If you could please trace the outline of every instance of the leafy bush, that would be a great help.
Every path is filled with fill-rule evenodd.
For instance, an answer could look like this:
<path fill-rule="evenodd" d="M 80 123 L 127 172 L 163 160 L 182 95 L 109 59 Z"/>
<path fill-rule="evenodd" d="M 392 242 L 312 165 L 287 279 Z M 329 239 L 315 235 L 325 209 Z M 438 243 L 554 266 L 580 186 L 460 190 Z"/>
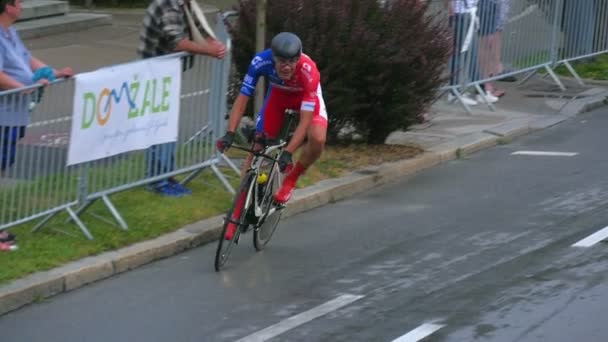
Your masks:
<path fill-rule="evenodd" d="M 435 98 L 437 89 L 443 82 L 442 76 L 449 54 L 449 35 L 445 24 L 437 21 L 418 0 L 395 0 L 381 3 L 376 0 L 270 0 L 267 6 L 267 47 L 273 35 L 284 30 L 294 32 L 302 39 L 305 53 L 312 57 L 321 72 L 321 81 L 330 121 L 328 136 L 329 141 L 336 141 L 341 131 L 354 129 L 367 143 L 382 143 L 393 130 L 406 128 L 417 121 L 419 116 Z M 234 26 L 230 28 L 234 43 L 234 57 L 239 79 L 243 76 L 255 51 L 256 0 L 239 0 L 239 18 Z"/>

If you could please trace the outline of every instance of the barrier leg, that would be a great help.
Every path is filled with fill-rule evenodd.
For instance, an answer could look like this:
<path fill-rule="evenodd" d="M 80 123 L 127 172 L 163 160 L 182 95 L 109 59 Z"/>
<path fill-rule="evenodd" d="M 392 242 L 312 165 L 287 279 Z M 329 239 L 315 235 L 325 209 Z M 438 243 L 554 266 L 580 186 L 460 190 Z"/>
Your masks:
<path fill-rule="evenodd" d="M 545 65 L 545 68 L 547 72 L 552 78 L 557 85 L 558 85 L 563 92 L 564 90 L 565 92 L 566 88 L 563 84 L 559 78 L 551 68 L 547 65 Z"/>
<path fill-rule="evenodd" d="M 88 240 L 93 240 L 93 236 L 76 214 L 70 207 L 64 208 L 68 213 L 73 221 L 74 221 L 85 236 Z M 59 213 L 58 211 L 52 213 L 47 216 L 32 229 L 32 232 L 35 232 L 39 230 L 51 219 Z"/>
<path fill-rule="evenodd" d="M 536 69 L 527 74 L 519 83 L 519 85 L 523 85 L 524 84 L 528 81 L 535 75 L 537 74 L 538 70 Z"/>
<path fill-rule="evenodd" d="M 101 196 L 104 203 L 120 226 L 120 228 L 124 230 L 128 230 L 128 227 L 126 223 L 120 214 L 116 209 L 110 200 L 107 195 Z"/>
<path fill-rule="evenodd" d="M 93 240 L 93 236 L 72 209 L 68 207 L 66 209 L 74 221 L 83 233 L 89 240 Z"/>
<path fill-rule="evenodd" d="M 584 86 L 585 84 L 581 78 L 572 66 L 568 61 L 565 61 L 564 64 L 568 70 L 571 74 L 576 80 L 580 85 Z"/>
<path fill-rule="evenodd" d="M 472 112 L 470 108 L 464 101 L 459 91 L 454 88 L 453 87 L 451 91 L 458 101 L 463 107 L 466 112 L 470 115 L 472 115 Z"/>
<path fill-rule="evenodd" d="M 75 211 L 75 214 L 78 216 L 92 205 L 96 200 L 95 198 L 94 200 L 86 201 L 86 203 L 80 207 Z M 65 224 L 70 223 L 71 219 L 72 218 L 68 218 L 67 220 L 66 218 Z"/>
<path fill-rule="evenodd" d="M 224 186 L 230 193 L 234 195 L 236 192 L 232 186 L 226 178 L 217 167 L 214 163 L 211 167 L 212 170 L 220 180 Z"/>
<path fill-rule="evenodd" d="M 184 179 L 181 183 L 182 185 L 186 185 L 187 184 L 193 179 L 199 175 L 206 167 L 202 167 L 202 168 L 196 170 L 192 172 L 187 176 Z"/>
<path fill-rule="evenodd" d="M 59 213 L 59 210 L 48 215 L 31 230 L 32 234 L 42 228 L 47 222 Z"/>
<path fill-rule="evenodd" d="M 240 176 L 241 172 L 239 168 L 224 154 L 220 154 L 220 155 L 225 162 Z"/>

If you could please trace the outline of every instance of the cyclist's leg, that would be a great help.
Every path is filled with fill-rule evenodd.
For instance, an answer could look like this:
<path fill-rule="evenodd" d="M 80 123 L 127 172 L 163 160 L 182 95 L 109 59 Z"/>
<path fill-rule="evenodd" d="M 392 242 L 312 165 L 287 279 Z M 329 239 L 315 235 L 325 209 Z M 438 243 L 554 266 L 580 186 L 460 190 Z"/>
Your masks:
<path fill-rule="evenodd" d="M 261 112 L 258 116 L 256 127 L 256 132 L 259 134 L 264 134 L 271 138 L 275 138 L 279 135 L 284 121 L 284 113 L 286 109 L 293 107 L 293 103 L 295 103 L 294 98 L 297 100 L 297 96 L 291 96 L 287 93 L 278 89 L 271 87 Z"/>
<path fill-rule="evenodd" d="M 321 93 L 320 86 L 319 87 L 319 95 L 317 101 L 318 102 L 313 117 L 312 121 L 308 129 L 307 136 L 307 141 L 304 146 L 302 152 L 298 161 L 305 169 L 312 165 L 321 155 L 324 149 L 326 140 L 328 121 L 326 109 Z"/>
<path fill-rule="evenodd" d="M 285 179 L 275 198 L 276 202 L 285 203 L 290 199 L 292 195 L 299 178 L 321 155 L 325 145 L 328 120 L 324 102 L 322 96 L 320 87 L 319 85 L 317 101 L 312 121 L 307 131 L 307 140 L 303 148 L 299 159 L 294 166 Z"/>

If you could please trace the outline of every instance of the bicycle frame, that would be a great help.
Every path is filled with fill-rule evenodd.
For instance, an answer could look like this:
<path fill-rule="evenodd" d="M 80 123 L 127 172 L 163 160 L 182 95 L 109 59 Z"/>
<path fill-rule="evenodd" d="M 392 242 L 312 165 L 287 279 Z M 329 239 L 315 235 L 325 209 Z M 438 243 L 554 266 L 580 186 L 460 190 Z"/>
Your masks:
<path fill-rule="evenodd" d="M 255 176 L 249 185 L 245 202 L 244 209 L 249 210 L 250 206 L 254 205 L 254 213 L 255 217 L 262 220 L 256 226 L 262 225 L 264 218 L 274 213 L 278 208 L 273 206 L 265 213 L 260 200 L 265 193 L 260 194 L 257 180 L 259 176 L 259 172 L 263 162 L 268 161 L 273 162 L 270 168 L 271 172 L 267 181 L 266 185 L 273 181 L 273 177 L 279 177 L 279 172 L 272 172 L 278 161 L 278 160 L 270 154 L 275 153 L 279 155 L 288 142 L 284 141 L 278 141 L 280 143 L 267 146 L 261 151 L 256 152 L 252 149 L 239 146 L 233 146 L 238 149 L 252 153 L 254 155 L 251 165 L 247 171 L 247 173 L 253 172 Z"/>

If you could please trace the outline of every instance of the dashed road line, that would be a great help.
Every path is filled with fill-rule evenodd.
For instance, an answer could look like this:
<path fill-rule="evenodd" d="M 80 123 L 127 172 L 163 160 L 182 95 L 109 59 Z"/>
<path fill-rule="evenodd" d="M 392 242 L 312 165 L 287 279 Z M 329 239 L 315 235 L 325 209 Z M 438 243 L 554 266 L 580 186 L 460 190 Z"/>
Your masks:
<path fill-rule="evenodd" d="M 436 324 L 426 323 L 422 325 L 402 336 L 392 341 L 393 342 L 416 342 L 421 340 L 429 336 L 434 333 L 438 330 L 445 326 L 444 325 Z"/>
<path fill-rule="evenodd" d="M 608 227 L 605 227 L 599 231 L 583 239 L 572 245 L 574 247 L 590 247 L 596 244 L 597 243 L 607 239 L 608 237 Z"/>
<path fill-rule="evenodd" d="M 329 313 L 358 300 L 365 296 L 345 294 L 314 308 L 291 317 L 269 327 L 247 336 L 240 339 L 236 342 L 260 342 L 269 340 L 281 334 L 306 323 Z"/>
<path fill-rule="evenodd" d="M 574 152 L 561 152 L 539 151 L 517 151 L 512 153 L 512 155 L 518 155 L 539 156 L 555 156 L 572 157 L 578 155 L 578 153 Z"/>

